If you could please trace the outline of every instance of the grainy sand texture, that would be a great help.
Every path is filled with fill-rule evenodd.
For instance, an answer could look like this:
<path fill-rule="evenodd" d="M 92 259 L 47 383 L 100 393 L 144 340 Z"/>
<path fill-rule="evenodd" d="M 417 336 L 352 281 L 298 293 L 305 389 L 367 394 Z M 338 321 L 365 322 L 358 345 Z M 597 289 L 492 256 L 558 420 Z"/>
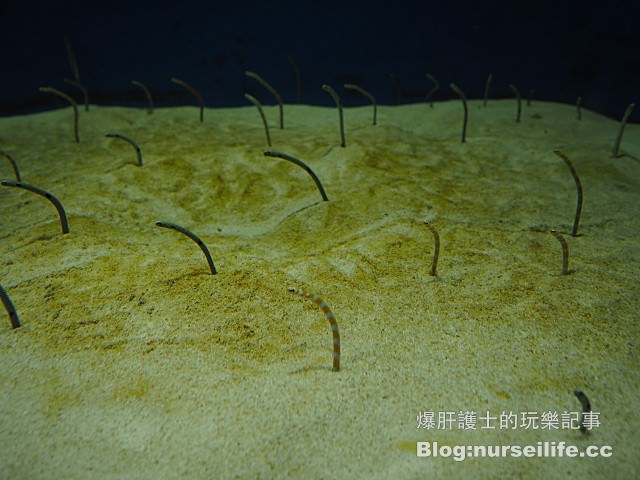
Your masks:
<path fill-rule="evenodd" d="M 346 148 L 341 147 L 336 108 L 285 105 L 285 129 L 278 129 L 278 108 L 265 107 L 274 150 L 291 155 L 310 165 L 330 199 L 324 202 L 309 173 L 284 159 L 266 157 L 266 137 L 256 108 L 206 109 L 200 124 L 196 107 L 146 110 L 95 106 L 80 112 L 79 143 L 74 143 L 71 108 L 0 120 L 0 148 L 16 159 L 23 181 L 57 196 L 67 211 L 70 233 L 62 234 L 57 210 L 45 198 L 13 186 L 0 186 L 0 282 L 16 307 L 22 325 L 14 330 L 4 309 L 0 311 L 0 477 L 8 479 L 266 479 L 270 478 L 353 479 L 633 478 L 638 471 L 640 367 L 639 288 L 640 125 L 628 125 L 618 159 L 611 156 L 619 124 L 585 109 L 579 122 L 573 106 L 541 102 L 525 106 L 518 124 L 514 100 L 469 103 L 467 142 L 461 144 L 462 106 L 460 101 L 379 108 L 377 125 L 373 127 L 371 107 L 345 109 Z M 578 446 L 612 446 L 611 458 L 454 458 L 417 456 L 417 442 L 437 442 L 443 454 L 457 445 L 534 445 L 546 441 Z M 288 293 L 289 286 L 321 295 L 336 315 L 342 342 L 341 371 L 333 372 L 330 324 L 316 304 Z M 542 420 L 582 412 L 574 389 L 587 393 L 598 424 L 588 434 Z M 570 236 L 576 205 L 575 182 L 556 148 L 572 161 L 585 189 L 579 236 Z M 156 221 L 176 223 L 198 235 L 209 248 L 218 273 L 213 276 L 198 245 L 181 233 L 155 226 Z M 425 221 L 438 230 L 441 242 L 437 276 L 430 275 L 435 240 Z M 561 232 L 569 247 L 568 275 L 562 275 L 562 248 L 550 229 Z M 115 131 L 138 142 L 144 165 L 138 167 L 135 151 L 127 142 L 104 135 Z M 10 163 L 0 157 L 0 179 L 16 180 Z M 516 415 L 515 428 L 499 428 L 502 413 Z M 528 427 L 522 417 L 538 419 Z"/>

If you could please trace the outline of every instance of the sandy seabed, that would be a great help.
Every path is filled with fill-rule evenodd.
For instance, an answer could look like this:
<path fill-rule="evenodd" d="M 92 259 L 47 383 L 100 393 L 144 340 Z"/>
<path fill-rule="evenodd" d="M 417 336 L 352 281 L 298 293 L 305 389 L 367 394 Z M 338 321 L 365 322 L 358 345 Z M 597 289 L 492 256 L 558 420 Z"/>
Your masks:
<path fill-rule="evenodd" d="M 640 469 L 640 420 L 639 281 L 640 125 L 628 125 L 619 159 L 611 156 L 619 124 L 587 110 L 578 122 L 573 106 L 540 102 L 524 108 L 522 121 L 516 124 L 515 101 L 470 102 L 467 143 L 460 143 L 462 108 L 459 101 L 379 108 L 377 126 L 372 126 L 370 106 L 345 110 L 346 147 L 341 149 L 336 108 L 285 105 L 285 130 L 277 129 L 277 107 L 266 107 L 274 149 L 304 160 L 320 178 L 330 201 L 324 202 L 308 173 L 287 161 L 262 156 L 268 146 L 256 108 L 206 109 L 202 124 L 194 107 L 146 110 L 98 107 L 80 113 L 80 144 L 73 141 L 71 108 L 0 120 L 0 148 L 15 158 L 24 181 L 58 196 L 67 211 L 70 233 L 63 235 L 55 208 L 43 198 L 22 189 L 0 186 L 0 282 L 12 299 L 23 326 L 12 330 L 7 313 L 0 310 L 0 477 L 9 479 L 338 478 L 396 479 L 505 478 L 632 478 Z M 416 443 L 436 441 L 439 446 L 532 445 L 547 441 L 579 446 L 612 446 L 611 458 L 425 458 L 416 456 Z M 487 418 L 510 412 L 533 417 L 582 411 L 573 390 L 586 391 L 600 424 L 588 434 L 570 428 L 502 428 Z M 317 305 L 286 292 L 289 286 L 320 294 L 335 313 L 342 340 L 341 371 L 331 370 L 332 343 L 330 325 Z M 578 237 L 570 236 L 576 204 L 576 189 L 566 164 L 552 152 L 557 148 L 569 156 L 582 180 L 585 201 Z M 208 245 L 219 274 L 212 276 L 200 248 L 182 234 L 154 226 L 156 221 L 172 222 L 193 231 Z M 549 229 L 566 233 L 571 274 L 562 276 L 562 250 Z M 437 277 L 430 276 L 434 240 L 424 221 L 438 229 L 441 245 Z M 139 142 L 145 165 L 138 167 L 132 146 L 103 134 L 116 131 Z M 10 164 L 0 157 L 0 179 L 15 180 Z M 435 429 L 417 423 L 421 411 L 434 413 Z M 438 416 L 453 413 L 453 424 L 437 425 Z M 467 423 L 457 425 L 460 411 Z"/>

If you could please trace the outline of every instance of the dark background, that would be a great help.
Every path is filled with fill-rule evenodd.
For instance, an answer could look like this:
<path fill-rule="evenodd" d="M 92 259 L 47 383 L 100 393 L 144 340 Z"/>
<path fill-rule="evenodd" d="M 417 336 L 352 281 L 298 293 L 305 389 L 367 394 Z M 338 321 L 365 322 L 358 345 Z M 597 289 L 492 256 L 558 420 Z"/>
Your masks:
<path fill-rule="evenodd" d="M 424 73 L 433 73 L 443 85 L 435 100 L 455 98 L 447 84 L 455 81 L 470 98 L 481 98 L 487 74 L 494 74 L 491 98 L 511 97 L 508 85 L 513 82 L 525 97 L 533 89 L 533 98 L 573 103 L 582 95 L 584 107 L 620 119 L 628 103 L 640 101 L 640 1 L 538 1 L 534 2 L 466 1 L 342 1 L 246 1 L 138 2 L 121 0 L 73 2 L 65 0 L 44 2 L 1 0 L 0 5 L 0 45 L 2 68 L 0 95 L 0 115 L 13 115 L 63 106 L 54 95 L 37 92 L 39 86 L 51 85 L 81 99 L 80 92 L 63 81 L 73 77 L 63 40 L 67 34 L 76 57 L 81 81 L 89 91 L 91 104 L 146 106 L 142 91 L 130 83 L 133 78 L 148 85 L 158 107 L 195 103 L 192 95 L 168 81 L 171 76 L 183 79 L 201 92 L 208 107 L 249 105 L 242 92 L 251 92 L 268 105 L 275 102 L 254 80 L 244 77 L 245 69 L 257 72 L 279 90 L 288 104 L 296 101 L 295 79 L 288 55 L 298 64 L 302 82 L 302 103 L 330 106 L 333 101 L 320 87 L 327 82 L 342 95 L 346 106 L 367 103 L 363 98 L 343 90 L 342 83 L 356 83 L 371 91 L 382 104 L 420 102 L 431 86 Z M 390 75 L 395 74 L 402 85 L 400 96 Z M 632 114 L 631 121 L 640 122 L 640 107 Z"/>

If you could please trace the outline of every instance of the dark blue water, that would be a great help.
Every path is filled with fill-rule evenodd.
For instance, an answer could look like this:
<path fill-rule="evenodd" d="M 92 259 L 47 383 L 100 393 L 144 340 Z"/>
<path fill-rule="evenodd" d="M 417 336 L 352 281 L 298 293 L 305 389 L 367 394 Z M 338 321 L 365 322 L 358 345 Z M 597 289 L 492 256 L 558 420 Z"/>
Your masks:
<path fill-rule="evenodd" d="M 48 109 L 64 104 L 51 95 L 38 92 L 38 86 L 51 85 L 80 98 L 79 92 L 63 81 L 73 77 L 67 58 L 64 39 L 67 34 L 77 61 L 81 82 L 87 87 L 92 104 L 142 106 L 146 104 L 142 90 L 130 84 L 133 78 L 148 84 L 158 107 L 194 103 L 192 95 L 168 80 L 172 77 L 183 79 L 201 92 L 208 107 L 249 105 L 242 93 L 250 92 L 267 104 L 274 103 L 270 95 L 253 80 L 244 76 L 245 69 L 257 72 L 279 90 L 288 104 L 297 101 L 295 77 L 288 55 L 294 59 L 301 74 L 301 101 L 308 104 L 333 105 L 330 97 L 320 88 L 324 82 L 335 87 L 347 106 L 365 104 L 366 100 L 341 88 L 344 83 L 355 83 L 371 91 L 382 104 L 421 102 L 432 84 L 424 75 L 430 71 L 443 84 L 435 100 L 455 98 L 448 85 L 455 81 L 470 98 L 481 98 L 487 74 L 493 73 L 492 97 L 510 97 L 509 83 L 516 85 L 525 97 L 573 103 L 581 95 L 585 107 L 619 119 L 628 103 L 640 101 L 640 2 L 539 1 L 535 2 L 462 1 L 414 2 L 315 1 L 136 2 L 116 1 L 61 2 L 3 1 L 0 6 L 0 38 L 2 65 L 0 115 L 11 115 Z M 635 111 L 631 120 L 640 121 L 640 111 Z"/>

